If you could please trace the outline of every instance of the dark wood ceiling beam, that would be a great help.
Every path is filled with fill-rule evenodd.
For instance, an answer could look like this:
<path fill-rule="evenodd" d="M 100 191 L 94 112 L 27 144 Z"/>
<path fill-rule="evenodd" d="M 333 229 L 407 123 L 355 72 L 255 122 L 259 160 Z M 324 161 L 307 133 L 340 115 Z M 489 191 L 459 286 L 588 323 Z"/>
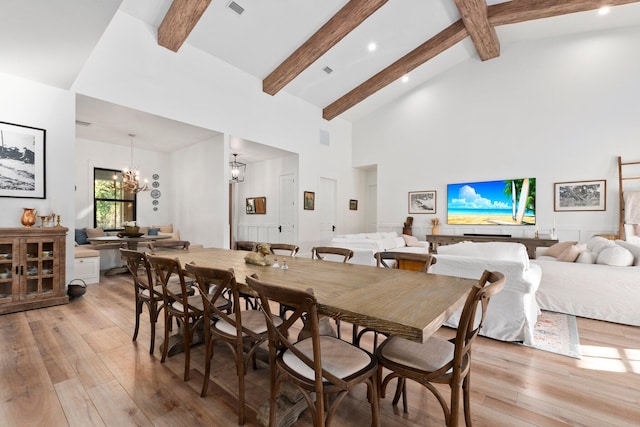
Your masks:
<path fill-rule="evenodd" d="M 640 0 L 513 0 L 508 2 L 494 5 L 488 7 L 488 18 L 491 25 L 495 26 L 511 24 L 562 15 L 599 9 L 604 6 L 610 6 L 610 7 L 632 3 L 636 3 Z"/>
<path fill-rule="evenodd" d="M 488 8 L 485 0 L 454 0 L 459 11 L 465 26 L 482 61 L 487 60 L 500 56 L 500 44 L 495 30 L 490 24 L 488 18 Z"/>
<path fill-rule="evenodd" d="M 379 90 L 403 76 L 467 37 L 468 33 L 462 20 L 458 20 L 454 23 L 406 55 L 375 75 L 328 106 L 323 109 L 323 118 L 330 120 L 334 118 Z"/>
<path fill-rule="evenodd" d="M 212 0 L 174 0 L 158 29 L 158 44 L 172 51 L 177 52 L 189 35 L 209 5 Z"/>
<path fill-rule="evenodd" d="M 313 35 L 295 51 L 263 80 L 263 91 L 273 96 L 308 67 L 387 2 L 389 0 L 351 0 Z"/>

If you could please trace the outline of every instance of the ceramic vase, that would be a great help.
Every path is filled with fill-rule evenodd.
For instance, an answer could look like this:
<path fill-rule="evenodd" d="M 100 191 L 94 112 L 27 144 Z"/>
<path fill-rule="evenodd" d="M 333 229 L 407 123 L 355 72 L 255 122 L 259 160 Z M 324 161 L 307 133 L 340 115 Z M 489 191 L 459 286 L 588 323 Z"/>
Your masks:
<path fill-rule="evenodd" d="M 433 226 L 432 229 L 432 235 L 438 235 L 439 233 L 439 226 Z"/>
<path fill-rule="evenodd" d="M 23 213 L 21 218 L 21 222 L 23 226 L 29 228 L 33 226 L 36 222 L 36 218 L 35 209 L 33 208 L 23 208 Z"/>

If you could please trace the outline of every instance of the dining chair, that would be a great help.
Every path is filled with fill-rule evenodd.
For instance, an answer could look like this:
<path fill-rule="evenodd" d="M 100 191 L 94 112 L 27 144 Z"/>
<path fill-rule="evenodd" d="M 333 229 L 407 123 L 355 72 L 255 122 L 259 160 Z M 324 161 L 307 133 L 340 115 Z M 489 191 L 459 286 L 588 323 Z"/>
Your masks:
<path fill-rule="evenodd" d="M 125 259 L 129 271 L 133 280 L 135 301 L 136 318 L 134 332 L 132 341 L 136 341 L 138 335 L 140 323 L 140 318 L 145 304 L 149 312 L 151 331 L 150 346 L 149 353 L 153 354 L 155 346 L 156 323 L 160 312 L 164 307 L 164 302 L 162 288 L 160 285 L 154 285 L 153 275 L 153 271 L 144 253 L 132 250 L 120 248 L 121 257 Z"/>
<path fill-rule="evenodd" d="M 255 353 L 262 343 L 268 341 L 268 331 L 265 319 L 261 312 L 257 310 L 240 310 L 240 297 L 236 280 L 232 269 L 225 270 L 186 264 L 184 269 L 197 281 L 202 299 L 204 312 L 205 326 L 205 371 L 201 397 L 206 397 L 210 377 L 211 365 L 215 342 L 220 341 L 227 345 L 235 359 L 238 382 L 238 424 L 243 426 L 245 415 L 245 383 L 244 379 L 248 369 L 249 362 L 253 360 L 255 369 Z M 232 314 L 215 302 L 221 299 L 225 291 L 229 291 L 234 309 Z"/>
<path fill-rule="evenodd" d="M 379 374 L 381 378 L 383 368 L 391 370 L 381 383 L 381 396 L 385 397 L 385 390 L 390 380 L 399 378 L 393 403 L 394 407 L 402 394 L 404 412 L 408 413 L 405 383 L 406 379 L 411 379 L 423 385 L 435 395 L 443 410 L 446 426 L 458 426 L 460 399 L 460 392 L 462 387 L 465 421 L 467 426 L 471 426 L 470 399 L 470 383 L 471 351 L 472 345 L 483 324 L 487 307 L 491 298 L 503 289 L 505 282 L 504 274 L 497 272 L 490 272 L 485 270 L 477 284 L 472 287 L 465 302 L 454 340 L 447 340 L 432 336 L 423 344 L 396 337 L 392 337 L 386 340 L 377 348 L 376 353 L 379 363 Z M 450 406 L 435 386 L 434 383 L 445 384 L 450 387 Z M 479 305 L 480 315 L 476 316 Z"/>
<path fill-rule="evenodd" d="M 203 303 L 201 295 L 189 295 L 190 291 L 186 283 L 184 271 L 178 259 L 164 257 L 148 254 L 147 257 L 151 266 L 155 271 L 162 287 L 165 309 L 165 325 L 170 325 L 175 317 L 181 332 L 185 359 L 184 381 L 189 380 L 190 358 L 190 348 L 194 333 L 202 322 L 204 313 Z M 165 332 L 161 362 L 165 362 L 169 348 L 169 328 L 165 326 Z M 178 277 L 179 292 L 171 283 L 172 277 Z M 230 306 L 230 302 L 226 300 L 225 305 Z"/>
<path fill-rule="evenodd" d="M 376 358 L 370 353 L 332 336 L 320 336 L 319 329 L 317 302 L 312 290 L 303 291 L 263 282 L 255 277 L 246 277 L 246 283 L 260 296 L 260 308 L 267 322 L 269 330 L 270 392 L 269 426 L 275 426 L 276 404 L 281 383 L 285 381 L 293 384 L 302 394 L 311 412 L 314 426 L 329 426 L 338 407 L 348 393 L 356 384 L 365 383 L 367 387 L 371 408 L 373 426 L 379 426 L 378 368 Z M 293 314 L 279 326 L 274 322 L 269 305 L 270 301 L 292 305 L 296 308 Z M 299 319 L 304 319 L 309 326 L 310 336 L 293 343 L 287 339 L 291 327 Z M 329 393 L 333 398 L 329 402 Z"/>
<path fill-rule="evenodd" d="M 253 252 L 256 251 L 257 243 L 258 242 L 248 241 L 236 241 L 233 247 L 237 250 L 244 250 Z"/>
<path fill-rule="evenodd" d="M 376 252 L 374 255 L 377 267 L 399 269 L 426 273 L 431 265 L 436 264 L 436 257 L 431 254 L 415 253 L 387 251 L 385 252 Z M 366 333 L 373 332 L 373 352 L 375 352 L 378 344 L 378 339 L 380 335 L 389 336 L 388 334 L 379 332 L 374 329 L 368 328 L 359 329 L 357 325 L 353 325 L 353 343 L 360 347 L 360 343 L 362 338 Z"/>
<path fill-rule="evenodd" d="M 148 246 L 151 251 L 156 252 L 164 250 L 188 250 L 190 245 L 190 241 L 182 240 L 156 240 L 158 241 L 149 242 Z"/>
<path fill-rule="evenodd" d="M 294 244 L 278 243 L 268 243 L 272 254 L 277 255 L 281 255 L 286 256 L 295 257 L 299 250 L 299 246 Z"/>
<path fill-rule="evenodd" d="M 328 247 L 320 246 L 318 247 L 313 247 L 311 251 L 311 255 L 312 259 L 325 260 L 341 262 L 346 263 L 354 256 L 354 252 L 350 249 L 337 247 Z M 336 326 L 337 337 L 341 339 L 341 321 L 338 319 L 335 320 Z"/>

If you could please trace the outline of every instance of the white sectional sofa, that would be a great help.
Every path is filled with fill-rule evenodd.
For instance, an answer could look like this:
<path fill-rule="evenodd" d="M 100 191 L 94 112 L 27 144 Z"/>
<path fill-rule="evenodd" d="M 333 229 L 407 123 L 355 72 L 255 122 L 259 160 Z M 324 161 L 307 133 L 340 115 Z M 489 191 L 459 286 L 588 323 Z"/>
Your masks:
<path fill-rule="evenodd" d="M 530 262 L 525 246 L 519 243 L 501 242 L 462 242 L 439 247 L 436 257 L 437 262 L 430 268 L 429 273 L 476 279 L 480 279 L 483 270 L 498 271 L 505 275 L 506 281 L 504 289 L 491 299 L 487 310 L 485 322 L 480 334 L 497 340 L 523 342 L 528 344 L 533 342 L 533 329 L 540 311 L 536 299 L 536 292 L 539 286 L 542 274 L 540 267 Z M 448 326 L 457 327 L 461 312 L 461 308 L 444 323 Z"/>
<path fill-rule="evenodd" d="M 331 241 L 330 246 L 350 249 L 354 251 L 354 256 L 350 262 L 358 264 L 376 266 L 374 255 L 377 252 L 394 251 L 399 252 L 428 253 L 429 244 L 425 241 L 418 241 L 418 239 L 412 236 L 400 236 L 395 232 L 378 232 L 374 233 L 368 233 L 348 234 L 335 236 Z"/>
<path fill-rule="evenodd" d="M 537 294 L 538 303 L 542 309 L 570 314 L 578 316 L 617 323 L 640 326 L 640 246 L 619 240 L 613 241 L 594 236 L 588 243 L 572 245 L 573 250 L 579 252 L 577 257 L 548 256 L 544 254 L 553 252 L 553 248 L 539 248 L 537 258 L 530 263 L 540 266 L 542 272 L 542 279 Z"/>

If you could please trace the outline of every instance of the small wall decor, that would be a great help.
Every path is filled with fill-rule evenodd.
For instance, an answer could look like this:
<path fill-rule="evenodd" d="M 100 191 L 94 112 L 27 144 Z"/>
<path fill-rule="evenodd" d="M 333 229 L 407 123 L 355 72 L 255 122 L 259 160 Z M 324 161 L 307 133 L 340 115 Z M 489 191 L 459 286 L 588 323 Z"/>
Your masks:
<path fill-rule="evenodd" d="M 350 199 L 349 204 L 349 209 L 352 210 L 357 210 L 358 208 L 358 201 L 353 199 Z"/>
<path fill-rule="evenodd" d="M 246 214 L 266 214 L 266 197 L 254 197 L 252 198 L 246 198 Z"/>
<path fill-rule="evenodd" d="M 0 122 L 0 197 L 33 198 L 46 199 L 45 186 L 46 182 L 45 167 L 45 156 L 46 130 L 4 122 Z"/>
<path fill-rule="evenodd" d="M 304 194 L 303 204 L 304 210 L 314 210 L 315 206 L 315 192 L 305 191 Z"/>
<path fill-rule="evenodd" d="M 554 192 L 555 196 L 554 205 L 554 211 L 606 211 L 606 180 L 595 180 L 593 181 L 561 182 L 554 184 Z"/>
<path fill-rule="evenodd" d="M 431 190 L 429 191 L 417 191 L 408 193 L 408 210 L 409 214 L 436 214 L 436 190 Z"/>

